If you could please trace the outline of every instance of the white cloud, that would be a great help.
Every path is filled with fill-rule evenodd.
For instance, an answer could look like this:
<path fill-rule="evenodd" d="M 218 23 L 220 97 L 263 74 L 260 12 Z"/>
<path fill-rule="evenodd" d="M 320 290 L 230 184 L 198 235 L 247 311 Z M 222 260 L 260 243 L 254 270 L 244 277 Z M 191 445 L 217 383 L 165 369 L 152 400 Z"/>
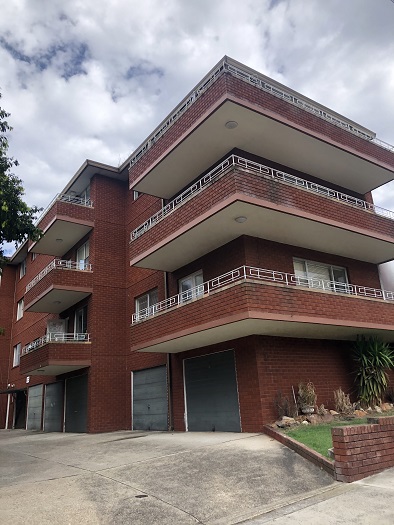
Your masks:
<path fill-rule="evenodd" d="M 45 207 L 53 196 L 60 191 L 86 158 L 117 165 L 127 157 L 202 77 L 226 54 L 270 76 L 376 131 L 382 139 L 394 144 L 394 42 L 391 35 L 394 22 L 394 4 L 388 0 L 326 0 L 249 0 L 240 3 L 233 0 L 188 2 L 180 0 L 111 0 L 67 0 L 14 0 L 3 5 L 0 26 L 0 84 L 3 95 L 2 104 L 12 115 L 11 154 L 21 161 L 17 173 L 24 180 L 27 202 Z M 376 193 L 378 202 L 394 210 L 394 189 L 389 188 Z"/>

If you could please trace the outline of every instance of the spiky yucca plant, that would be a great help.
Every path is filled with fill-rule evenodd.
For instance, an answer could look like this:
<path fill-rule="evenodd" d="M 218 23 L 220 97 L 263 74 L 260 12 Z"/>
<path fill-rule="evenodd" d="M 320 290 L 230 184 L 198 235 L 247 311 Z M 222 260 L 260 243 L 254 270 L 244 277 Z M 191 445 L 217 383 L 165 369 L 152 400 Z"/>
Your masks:
<path fill-rule="evenodd" d="M 359 398 L 362 404 L 369 406 L 373 404 L 379 404 L 387 388 L 388 382 L 388 376 L 386 370 L 394 367 L 394 353 L 391 349 L 389 344 L 381 341 L 375 337 L 367 338 L 361 335 L 354 344 L 353 354 L 353 358 L 356 364 L 355 379 L 357 385 Z"/>

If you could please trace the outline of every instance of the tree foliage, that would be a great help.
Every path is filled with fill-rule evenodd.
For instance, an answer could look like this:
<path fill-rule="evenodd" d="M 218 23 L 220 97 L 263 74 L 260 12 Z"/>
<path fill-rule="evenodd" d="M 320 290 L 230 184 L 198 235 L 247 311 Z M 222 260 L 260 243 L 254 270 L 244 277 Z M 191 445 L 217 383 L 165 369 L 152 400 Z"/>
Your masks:
<path fill-rule="evenodd" d="M 35 215 L 41 210 L 35 206 L 29 207 L 23 200 L 24 191 L 21 180 L 11 172 L 12 168 L 18 165 L 18 161 L 7 155 L 9 145 L 7 135 L 12 129 L 7 120 L 10 114 L 0 107 L 0 269 L 6 262 L 3 250 L 3 243 L 8 243 L 12 242 L 19 243 L 28 238 L 35 240 L 39 239 L 41 232 L 34 224 Z"/>
<path fill-rule="evenodd" d="M 394 353 L 391 349 L 389 344 L 381 341 L 375 337 L 366 338 L 364 337 L 359 337 L 354 345 L 353 356 L 356 366 L 355 375 L 355 379 L 358 389 L 358 395 L 361 402 L 365 405 L 379 404 L 387 388 L 388 382 L 388 376 L 386 370 L 394 368 Z"/>

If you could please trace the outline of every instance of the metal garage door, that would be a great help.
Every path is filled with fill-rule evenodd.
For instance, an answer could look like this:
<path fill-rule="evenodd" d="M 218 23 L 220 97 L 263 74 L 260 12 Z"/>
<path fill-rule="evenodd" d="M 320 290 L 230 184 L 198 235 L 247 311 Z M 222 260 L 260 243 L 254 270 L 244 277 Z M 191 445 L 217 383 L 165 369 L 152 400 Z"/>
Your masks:
<path fill-rule="evenodd" d="M 49 432 L 63 432 L 63 419 L 64 415 L 63 410 L 63 403 L 64 397 L 63 382 L 58 382 L 46 385 L 45 389 L 44 412 L 44 431 Z"/>
<path fill-rule="evenodd" d="M 29 388 L 28 393 L 28 398 L 27 421 L 27 430 L 41 430 L 42 409 L 42 405 L 43 385 L 38 385 Z"/>
<path fill-rule="evenodd" d="M 132 373 L 133 389 L 133 429 L 138 430 L 167 430 L 168 426 L 167 377 L 165 366 L 151 368 L 138 371 Z"/>
<path fill-rule="evenodd" d="M 65 432 L 87 432 L 87 405 L 88 383 L 88 378 L 87 374 L 67 379 L 65 389 L 66 392 L 65 397 L 66 408 L 65 413 Z"/>
<path fill-rule="evenodd" d="M 225 351 L 201 357 L 188 359 L 184 362 L 188 431 L 228 431 L 237 432 L 241 431 L 234 355 L 234 351 Z"/>

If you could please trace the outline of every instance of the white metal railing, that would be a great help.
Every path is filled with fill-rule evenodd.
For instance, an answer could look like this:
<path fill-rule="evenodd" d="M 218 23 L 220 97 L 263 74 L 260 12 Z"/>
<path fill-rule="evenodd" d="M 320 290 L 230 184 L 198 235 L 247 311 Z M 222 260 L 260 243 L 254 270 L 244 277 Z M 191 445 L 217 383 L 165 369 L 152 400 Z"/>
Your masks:
<path fill-rule="evenodd" d="M 41 272 L 37 274 L 35 278 L 27 284 L 25 292 L 27 292 L 39 282 L 51 271 L 55 269 L 62 269 L 84 271 L 92 271 L 92 265 L 87 262 L 82 260 L 78 262 L 58 259 L 55 259 L 49 263 Z"/>
<path fill-rule="evenodd" d="M 129 161 L 131 168 L 153 145 L 208 88 L 224 73 L 228 73 L 268 93 L 302 109 L 347 131 L 365 140 L 370 141 L 378 146 L 388 150 L 394 153 L 394 146 L 387 143 L 381 140 L 359 128 L 345 119 L 341 119 L 339 115 L 333 114 L 303 97 L 285 89 L 274 81 L 268 82 L 265 76 L 251 73 L 250 70 L 244 69 L 238 63 L 234 64 L 231 59 L 225 57 L 209 75 L 205 77 L 201 83 L 180 103 L 170 115 L 148 138 L 133 154 Z"/>
<path fill-rule="evenodd" d="M 90 342 L 90 334 L 84 333 L 62 333 L 49 333 L 29 343 L 22 348 L 21 355 L 25 355 L 49 343 L 65 343 L 86 342 Z"/>
<path fill-rule="evenodd" d="M 236 155 L 231 155 L 221 163 L 189 187 L 155 214 L 133 231 L 130 234 L 131 241 L 135 240 L 191 198 L 196 195 L 226 174 L 230 168 L 237 167 L 253 172 L 264 178 L 272 179 L 280 183 L 290 184 L 325 197 L 348 204 L 359 209 L 371 212 L 394 221 L 394 212 L 380 207 L 357 198 L 321 185 L 247 159 Z"/>
<path fill-rule="evenodd" d="M 196 287 L 171 297 L 136 313 L 132 317 L 132 324 L 138 323 L 154 316 L 159 313 L 187 304 L 191 300 L 205 297 L 218 290 L 230 284 L 242 281 L 253 281 L 270 282 L 278 285 L 289 286 L 297 286 L 329 292 L 382 300 L 389 301 L 394 301 L 394 292 L 369 287 L 313 278 L 300 277 L 293 274 L 247 266 L 242 266 L 224 274 L 203 283 Z"/>
<path fill-rule="evenodd" d="M 59 193 L 54 197 L 50 203 L 44 210 L 39 217 L 35 222 L 36 225 L 38 225 L 54 204 L 55 202 L 60 201 L 87 207 L 93 207 L 93 203 L 90 198 L 80 197 L 68 194 L 63 194 Z"/>

